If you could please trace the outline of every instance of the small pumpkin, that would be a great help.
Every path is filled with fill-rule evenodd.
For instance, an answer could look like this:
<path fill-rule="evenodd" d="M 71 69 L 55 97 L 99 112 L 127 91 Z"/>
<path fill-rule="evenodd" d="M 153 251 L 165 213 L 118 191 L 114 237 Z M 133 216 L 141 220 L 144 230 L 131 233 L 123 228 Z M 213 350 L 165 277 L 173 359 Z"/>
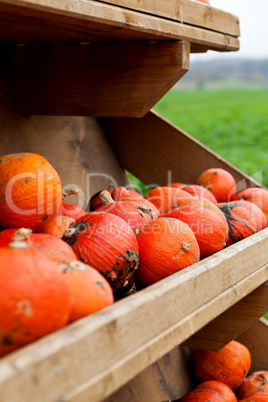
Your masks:
<path fill-rule="evenodd" d="M 74 220 L 79 218 L 85 214 L 86 213 L 83 209 L 76 205 L 67 203 L 66 200 L 69 196 L 77 194 L 80 191 L 77 189 L 68 189 L 70 188 L 66 189 L 62 192 L 62 200 L 61 204 L 57 213 L 57 215 L 68 217 L 74 219 Z"/>
<path fill-rule="evenodd" d="M 266 189 L 255 187 L 251 187 L 241 191 L 234 195 L 233 200 L 242 200 L 251 202 L 256 205 L 264 212 L 267 221 L 268 223 L 268 190 Z"/>
<path fill-rule="evenodd" d="M 61 203 L 61 194 L 62 190 L 61 181 L 57 172 L 47 160 L 38 154 L 32 153 L 21 153 L 17 154 L 5 155 L 0 158 L 0 226 L 7 228 L 25 227 L 37 231 L 41 230 L 49 218 L 57 213 Z"/>
<path fill-rule="evenodd" d="M 253 395 L 249 397 L 239 401 L 240 402 L 267 402 L 268 400 L 268 395 L 266 394 L 256 394 L 254 395 Z"/>
<path fill-rule="evenodd" d="M 68 229 L 66 230 L 62 239 L 69 244 L 80 258 L 82 262 L 89 264 L 99 271 L 107 280 L 114 291 L 118 291 L 123 287 L 127 286 L 134 273 L 137 268 L 139 261 L 139 246 L 135 234 L 129 225 L 121 218 L 113 214 L 105 212 L 93 212 L 83 216 L 70 225 Z"/>
<path fill-rule="evenodd" d="M 204 187 L 196 184 L 192 184 L 190 185 L 189 185 L 182 187 L 183 190 L 194 196 L 201 197 L 206 199 L 215 204 L 217 204 L 217 201 L 215 197 L 212 193 L 211 191 Z"/>
<path fill-rule="evenodd" d="M 103 205 L 98 208 L 98 211 L 106 212 L 114 214 L 122 218 L 131 226 L 133 230 L 140 230 L 143 225 L 148 222 L 154 219 L 157 219 L 159 215 L 159 212 L 153 204 L 148 201 L 144 199 L 138 199 L 134 201 L 129 200 L 123 201 L 114 201 L 108 191 L 103 190 L 99 196 L 103 204 Z"/>
<path fill-rule="evenodd" d="M 48 234 L 36 233 L 30 233 L 26 239 L 24 240 L 29 250 L 37 251 L 42 254 L 56 262 L 70 261 L 74 260 L 78 260 L 78 258 L 72 247 L 65 242 L 59 238 Z M 7 229 L 1 232 L 0 233 L 0 247 L 7 247 L 12 240 L 17 231 L 20 235 L 24 235 L 26 229 L 21 228 L 19 229 Z"/>
<path fill-rule="evenodd" d="M 65 231 L 69 226 L 71 223 L 75 221 L 75 219 L 66 216 L 56 215 L 55 214 L 47 223 L 39 233 L 47 234 L 61 238 L 63 235 Z"/>
<path fill-rule="evenodd" d="M 210 380 L 214 380 L 221 381 L 229 386 L 233 390 L 237 389 L 247 375 L 251 365 L 251 357 L 249 349 L 239 342 L 233 340 L 218 351 L 203 350 L 199 349 L 195 350 L 193 355 L 194 359 L 194 372 L 198 382 L 202 382 Z"/>
<path fill-rule="evenodd" d="M 137 192 L 133 190 L 120 186 L 115 189 L 111 190 L 105 190 L 109 192 L 111 196 L 114 201 L 134 201 L 138 199 L 140 200 L 143 199 L 143 196 Z M 104 204 L 100 198 L 100 194 L 104 191 L 103 189 L 95 194 L 91 197 L 87 207 L 87 212 L 90 212 L 97 211 L 99 207 L 100 207 Z"/>
<path fill-rule="evenodd" d="M 171 187 L 178 188 L 182 188 L 186 186 L 186 184 L 179 182 L 172 182 L 167 184 L 166 183 L 165 187 Z"/>
<path fill-rule="evenodd" d="M 239 199 L 241 200 L 236 201 L 232 201 L 228 204 L 239 203 L 237 204 L 244 207 L 252 214 L 256 221 L 256 230 L 257 232 L 267 227 L 267 223 L 266 218 L 263 212 L 257 205 L 252 203 L 253 202 L 246 201 Z"/>
<path fill-rule="evenodd" d="M 255 371 L 245 378 L 243 382 L 237 390 L 237 395 L 238 399 L 242 399 L 247 398 L 258 393 L 258 389 L 262 389 L 261 393 L 262 392 L 265 391 L 265 392 L 268 396 L 268 371 L 262 371 L 264 370 L 260 371 Z"/>
<path fill-rule="evenodd" d="M 191 195 L 185 191 L 179 188 L 169 187 L 157 187 L 149 192 L 144 198 L 154 204 L 157 209 L 159 210 L 160 214 L 164 214 L 168 212 L 171 208 L 171 205 L 176 201 L 178 197 L 190 197 Z"/>
<path fill-rule="evenodd" d="M 167 218 L 159 218 L 144 225 L 139 232 L 137 237 L 139 245 L 140 255 L 140 261 L 136 275 L 137 280 L 144 286 L 150 285 L 199 261 L 200 257 L 200 253 L 198 244 L 194 234 L 190 227 L 183 222 L 177 219 Z"/>
<path fill-rule="evenodd" d="M 254 234 L 257 230 L 257 225 L 254 216 L 248 211 L 249 210 L 237 202 L 235 203 L 229 202 L 231 203 L 222 203 L 218 204 L 218 206 L 225 216 L 228 224 L 229 230 L 229 234 L 227 242 L 227 246 L 235 243 Z"/>
<path fill-rule="evenodd" d="M 206 188 L 211 192 L 212 192 L 216 199 L 218 203 L 231 201 L 236 191 L 236 183 L 234 178 L 229 172 L 224 169 L 220 168 L 211 168 L 202 172 L 198 179 L 196 184 L 200 185 Z"/>
<path fill-rule="evenodd" d="M 199 402 L 203 401 L 210 402 L 225 402 L 225 400 L 220 394 L 213 390 L 207 389 L 195 389 L 189 393 L 179 400 L 181 402 Z"/>
<path fill-rule="evenodd" d="M 58 266 L 64 274 L 70 291 L 70 309 L 69 322 L 73 322 L 100 310 L 112 304 L 114 300 L 112 289 L 107 280 L 94 268 L 88 265 L 78 261 L 72 261 L 63 263 Z"/>
<path fill-rule="evenodd" d="M 237 402 L 237 398 L 235 394 L 231 388 L 226 384 L 221 381 L 211 380 L 210 381 L 206 381 L 199 384 L 195 389 L 207 389 L 215 391 L 222 396 L 225 402 Z"/>
<path fill-rule="evenodd" d="M 24 236 L 28 237 L 30 233 L 17 233 L 7 247 L 1 247 L 0 253 L 0 357 L 14 350 L 61 328 L 66 325 L 69 319 L 70 309 L 70 294 L 66 279 L 56 263 L 36 251 L 29 249 L 27 245 L 24 241 Z"/>

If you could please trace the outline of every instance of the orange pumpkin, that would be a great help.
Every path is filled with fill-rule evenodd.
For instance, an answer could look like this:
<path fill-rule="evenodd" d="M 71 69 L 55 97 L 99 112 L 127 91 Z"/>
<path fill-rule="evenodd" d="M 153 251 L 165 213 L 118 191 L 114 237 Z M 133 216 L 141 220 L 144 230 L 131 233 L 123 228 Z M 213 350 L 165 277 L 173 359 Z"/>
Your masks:
<path fill-rule="evenodd" d="M 240 205 L 238 201 L 235 203 L 222 203 L 218 204 L 218 206 L 225 216 L 228 224 L 229 230 L 229 234 L 227 242 L 227 246 L 228 246 L 254 234 L 257 230 L 257 226 L 256 221 L 252 214 L 248 210 L 248 209 L 241 205 Z"/>
<path fill-rule="evenodd" d="M 171 205 L 176 201 L 178 197 L 190 197 L 191 195 L 185 191 L 179 188 L 169 187 L 157 187 L 149 192 L 144 198 L 154 204 L 157 209 L 159 210 L 160 214 L 164 214 L 168 212 L 171 208 Z"/>
<path fill-rule="evenodd" d="M 229 386 L 233 391 L 239 387 L 249 371 L 251 364 L 251 356 L 247 347 L 236 341 L 231 341 L 221 349 L 219 351 L 201 350 L 197 349 L 194 353 L 194 370 L 197 381 L 202 382 L 210 380 L 214 380 L 221 381 Z"/>
<path fill-rule="evenodd" d="M 78 260 L 78 258 L 71 246 L 62 240 L 54 236 L 47 234 L 35 233 L 31 233 L 25 242 L 30 250 L 37 251 L 52 260 L 58 262 L 67 261 Z M 7 229 L 1 232 L 0 233 L 0 247 L 7 247 L 17 231 L 21 232 L 26 230 L 22 228 L 23 229 Z"/>
<path fill-rule="evenodd" d="M 254 395 L 253 395 L 249 397 L 239 401 L 240 402 L 267 402 L 268 400 L 268 395 L 266 394 L 256 394 Z"/>
<path fill-rule="evenodd" d="M 139 232 L 137 239 L 139 244 L 140 256 L 140 262 L 137 270 L 136 277 L 143 286 L 147 286 L 152 284 L 199 261 L 200 255 L 198 243 L 193 232 L 188 225 L 183 222 L 176 219 L 166 218 L 159 218 L 144 225 Z"/>
<path fill-rule="evenodd" d="M 266 189 L 255 187 L 251 187 L 237 193 L 233 198 L 233 200 L 242 200 L 251 202 L 259 207 L 264 213 L 266 217 L 267 223 L 268 221 L 268 190 Z"/>
<path fill-rule="evenodd" d="M 237 390 L 237 395 L 239 399 L 242 399 L 247 398 L 257 393 L 259 388 L 263 390 L 261 392 L 265 391 L 268 396 L 268 371 L 255 371 L 245 378 L 243 382 Z"/>
<path fill-rule="evenodd" d="M 217 204 L 217 201 L 215 197 L 212 193 L 212 192 L 205 188 L 205 187 L 195 184 L 191 184 L 191 185 L 184 186 L 182 189 L 190 194 L 194 196 L 201 197 L 207 199 L 211 202 L 215 204 Z"/>
<path fill-rule="evenodd" d="M 201 259 L 211 255 L 223 249 L 226 245 L 226 239 L 227 233 L 226 228 L 226 224 L 221 217 L 210 209 L 196 206 L 180 206 L 165 214 L 165 217 L 179 219 L 188 225 L 192 230 L 195 236 L 199 246 Z"/>
<path fill-rule="evenodd" d="M 255 204 L 251 203 L 253 202 L 245 201 L 240 199 L 239 201 L 232 201 L 228 204 L 232 204 L 238 202 L 238 204 L 244 207 L 252 214 L 256 221 L 256 230 L 257 232 L 267 227 L 267 223 L 265 215 L 261 209 Z"/>
<path fill-rule="evenodd" d="M 69 289 L 71 302 L 69 322 L 72 322 L 98 311 L 112 304 L 114 300 L 112 289 L 107 280 L 95 269 L 84 263 L 77 261 L 70 261 L 59 265 L 60 268 L 65 275 Z"/>
<path fill-rule="evenodd" d="M 63 235 L 65 231 L 70 225 L 72 223 L 76 220 L 75 219 L 68 217 L 60 215 L 55 215 L 50 219 L 44 227 L 39 233 L 47 234 L 61 238 Z"/>
<path fill-rule="evenodd" d="M 221 381 L 216 381 L 210 380 L 212 381 L 207 381 L 203 382 L 196 387 L 196 389 L 207 389 L 215 391 L 223 397 L 225 402 L 237 402 L 237 398 L 235 394 L 231 388 L 226 384 Z"/>
<path fill-rule="evenodd" d="M 41 230 L 50 216 L 56 214 L 61 204 L 61 194 L 62 190 L 61 181 L 57 172 L 46 159 L 39 155 L 32 153 L 22 153 L 20 154 L 13 154 L 4 156 L 0 158 L 0 226 L 7 228 L 25 227 L 37 231 Z"/>
<path fill-rule="evenodd" d="M 224 398 L 219 394 L 216 391 L 207 389 L 195 389 L 186 395 L 181 399 L 178 401 L 183 402 L 199 402 L 203 401 L 208 402 L 225 402 Z"/>
<path fill-rule="evenodd" d="M 198 179 L 196 184 L 200 185 L 206 188 L 213 193 L 218 202 L 226 202 L 231 201 L 236 191 L 236 183 L 234 177 L 227 171 L 223 169 L 219 168 L 212 168 L 206 170 L 202 173 Z"/>
<path fill-rule="evenodd" d="M 166 184 L 165 188 L 166 187 L 171 187 L 178 188 L 182 188 L 186 186 L 186 184 L 179 182 L 173 182 Z"/>
<path fill-rule="evenodd" d="M 28 249 L 26 244 L 22 239 L 22 235 L 16 235 L 13 242 L 7 247 L 0 248 L 0 357 L 39 338 L 59 329 L 66 325 L 69 319 L 70 307 L 70 295 L 66 279 L 62 272 L 58 268 L 57 264 L 38 252 Z"/>

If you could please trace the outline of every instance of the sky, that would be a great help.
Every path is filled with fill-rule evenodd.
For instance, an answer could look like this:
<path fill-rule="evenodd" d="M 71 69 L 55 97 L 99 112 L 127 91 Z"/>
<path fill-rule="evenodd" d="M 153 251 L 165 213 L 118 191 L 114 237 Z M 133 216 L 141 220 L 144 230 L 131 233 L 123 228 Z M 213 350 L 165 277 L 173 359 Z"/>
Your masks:
<path fill-rule="evenodd" d="M 235 15 L 239 18 L 241 35 L 240 38 L 240 50 L 236 52 L 224 53 L 223 54 L 213 51 L 209 51 L 204 54 L 191 55 L 191 60 L 205 60 L 208 58 L 230 57 L 241 58 L 268 58 L 268 0 L 210 0 L 211 7 L 212 6 Z"/>

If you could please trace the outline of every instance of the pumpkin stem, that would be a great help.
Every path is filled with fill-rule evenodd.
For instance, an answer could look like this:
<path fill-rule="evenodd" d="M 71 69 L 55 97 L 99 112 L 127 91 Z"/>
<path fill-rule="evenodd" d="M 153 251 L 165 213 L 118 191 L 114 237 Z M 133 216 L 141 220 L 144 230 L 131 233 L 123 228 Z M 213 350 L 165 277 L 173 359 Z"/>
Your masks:
<path fill-rule="evenodd" d="M 114 203 L 114 201 L 111 196 L 109 192 L 107 190 L 103 190 L 99 195 L 99 197 L 101 200 L 103 204 L 103 205 L 107 205 L 113 203 Z"/>
<path fill-rule="evenodd" d="M 65 200 L 68 196 L 72 195 L 76 195 L 79 191 L 79 189 L 75 188 L 76 189 L 68 188 L 62 191 L 62 199 Z"/>
<path fill-rule="evenodd" d="M 68 238 L 75 234 L 76 232 L 76 228 L 74 227 L 68 227 L 65 231 L 63 235 L 63 237 L 67 237 Z"/>
<path fill-rule="evenodd" d="M 31 229 L 20 228 L 20 229 L 16 231 L 12 240 L 9 244 L 8 247 L 14 249 L 22 249 L 26 250 L 27 248 L 25 241 L 31 237 L 32 231 Z"/>

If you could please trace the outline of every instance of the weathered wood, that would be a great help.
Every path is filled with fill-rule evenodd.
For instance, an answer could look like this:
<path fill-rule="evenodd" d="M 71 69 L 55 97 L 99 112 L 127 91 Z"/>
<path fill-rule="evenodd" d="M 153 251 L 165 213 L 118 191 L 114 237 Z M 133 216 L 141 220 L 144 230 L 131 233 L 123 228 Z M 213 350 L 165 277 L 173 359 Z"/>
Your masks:
<path fill-rule="evenodd" d="M 184 40 L 204 46 L 214 50 L 235 51 L 239 49 L 239 42 L 238 38 L 225 33 L 180 22 L 142 12 L 135 11 L 125 8 L 91 0 L 84 1 L 58 0 L 38 0 L 0 0 L 0 41 L 26 42 L 47 41 L 110 41 L 115 39 L 124 40 Z M 196 1 L 193 6 L 197 9 L 212 12 L 211 8 L 202 8 Z M 237 18 L 229 14 L 229 20 L 236 24 Z M 173 5 L 178 3 L 172 0 Z M 185 4 L 189 0 L 183 0 Z"/>
<path fill-rule="evenodd" d="M 28 115 L 33 114 L 87 116 L 125 116 L 139 117 L 145 115 L 150 109 L 189 69 L 190 43 L 182 41 L 154 42 L 108 43 L 61 44 L 7 45 L 1 47 L 0 63 L 22 113 Z"/>
<path fill-rule="evenodd" d="M 189 0 L 172 1 L 158 0 L 100 0 L 103 2 L 151 14 L 174 20 L 180 22 L 197 26 L 202 27 L 235 36 L 240 36 L 239 20 L 236 16 L 205 4 Z"/>
<path fill-rule="evenodd" d="M 38 402 L 61 400 L 76 402 L 88 401 L 89 395 L 92 401 L 100 401 L 106 398 L 176 346 L 188 338 L 228 308 L 268 280 L 268 228 L 182 271 L 107 308 L 37 342 L 0 361 L 0 401 L 7 400 L 26 402 L 32 399 Z"/>
<path fill-rule="evenodd" d="M 249 348 L 252 358 L 252 364 L 250 370 L 250 372 L 261 370 L 267 370 L 268 364 L 268 321 L 263 318 L 257 321 L 241 335 L 236 339 L 242 343 Z"/>
<path fill-rule="evenodd" d="M 125 172 L 117 162 L 101 129 L 93 118 L 71 117 L 46 117 L 38 116 L 24 117 L 19 113 L 3 76 L 0 73 L 0 155 L 19 152 L 33 152 L 43 155 L 55 168 L 59 174 L 64 187 L 73 187 L 81 189 L 77 197 L 72 198 L 73 202 L 85 209 L 90 196 L 107 187 L 112 182 L 115 186 L 128 184 L 129 180 Z"/>
<path fill-rule="evenodd" d="M 223 313 L 187 340 L 184 344 L 189 347 L 213 350 L 218 350 L 223 347 L 224 344 L 236 338 L 255 323 L 257 316 L 262 317 L 268 310 L 268 282 L 266 282 Z"/>
<path fill-rule="evenodd" d="M 229 171 L 234 177 L 237 183 L 238 188 L 242 188 L 261 185 L 196 140 L 185 132 L 169 122 L 160 116 L 155 112 L 149 112 L 146 116 L 141 119 L 119 119 L 113 118 L 99 119 L 100 123 L 104 128 L 107 136 L 120 164 L 149 186 L 164 185 L 170 182 L 174 182 L 195 183 L 199 176 L 205 169 L 213 167 L 223 168 Z"/>

